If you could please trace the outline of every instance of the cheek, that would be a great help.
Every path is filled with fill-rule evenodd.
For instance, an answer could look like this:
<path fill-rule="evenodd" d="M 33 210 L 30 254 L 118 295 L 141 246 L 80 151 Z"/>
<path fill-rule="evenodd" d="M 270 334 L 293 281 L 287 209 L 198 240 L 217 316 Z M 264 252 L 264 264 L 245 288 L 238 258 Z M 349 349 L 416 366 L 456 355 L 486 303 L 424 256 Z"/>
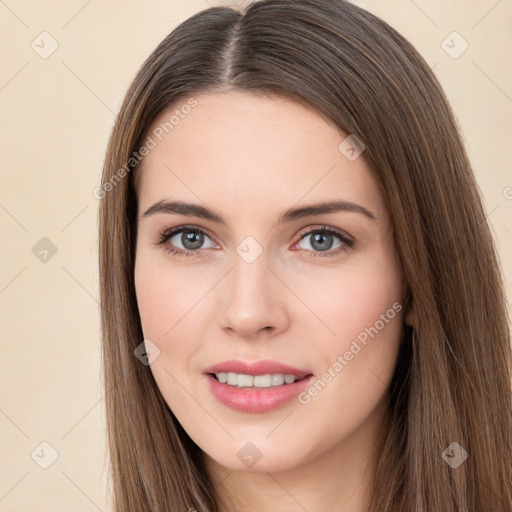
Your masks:
<path fill-rule="evenodd" d="M 318 345 L 324 373 L 317 375 L 317 382 L 302 396 L 302 404 L 308 404 L 309 412 L 316 415 L 328 424 L 343 424 L 349 429 L 354 427 L 366 417 L 382 398 L 394 372 L 403 325 L 403 309 L 401 291 L 401 279 L 396 262 L 392 260 L 391 252 L 374 254 L 366 260 L 361 259 L 351 268 L 346 267 L 332 278 L 329 285 L 330 292 L 321 296 L 317 287 L 312 300 L 316 299 L 315 306 L 322 314 L 322 318 L 335 334 L 325 331 L 325 342 Z"/>
<path fill-rule="evenodd" d="M 196 308 L 201 298 L 207 290 L 207 285 L 202 278 L 198 278 L 198 273 L 187 271 L 177 266 L 170 265 L 162 255 L 150 254 L 142 249 L 137 255 L 134 278 L 138 308 L 145 338 L 162 340 L 174 330 L 174 326 L 186 319 L 187 314 Z"/>
<path fill-rule="evenodd" d="M 335 271 L 331 269 L 323 274 L 317 272 L 313 280 L 308 276 L 301 276 L 297 282 L 295 291 L 317 315 L 319 336 L 325 340 L 325 346 L 334 349 L 341 349 L 361 332 L 375 324 L 383 314 L 392 309 L 387 317 L 386 327 L 392 323 L 400 323 L 401 313 L 401 278 L 396 263 L 387 251 L 376 251 L 374 253 L 355 258 Z M 400 304 L 393 309 L 395 303 Z"/>
<path fill-rule="evenodd" d="M 357 410 L 375 405 L 388 385 L 394 371 L 403 325 L 403 314 L 401 277 L 391 251 L 382 250 L 352 260 L 351 264 L 340 268 L 339 272 L 331 272 L 328 277 L 317 280 L 314 287 L 304 279 L 301 294 L 307 294 L 311 309 L 317 312 L 324 325 L 318 322 L 319 334 L 316 341 L 317 355 L 322 366 L 322 374 L 317 376 L 321 381 L 316 388 L 326 391 L 321 391 L 322 397 L 316 404 L 339 403 L 346 408 Z M 313 395 L 318 392 L 312 390 Z"/>
<path fill-rule="evenodd" d="M 188 361 L 191 355 L 199 349 L 200 337 L 190 336 L 194 326 L 190 323 L 199 312 L 201 304 L 199 301 L 207 289 L 197 277 L 197 273 L 193 274 L 170 264 L 165 257 L 152 251 L 146 251 L 142 249 L 137 254 L 134 277 L 137 302 L 144 339 L 149 339 L 160 349 L 160 355 L 151 364 L 149 368 L 165 400 L 173 410 L 177 409 L 188 400 L 187 395 L 179 384 L 188 373 Z"/>
<path fill-rule="evenodd" d="M 173 296 L 166 291 L 166 286 L 157 268 L 147 264 L 143 257 L 138 259 L 135 268 L 135 284 L 137 303 L 141 321 L 144 337 L 154 340 L 162 335 L 164 327 L 165 312 L 172 308 L 173 304 Z"/>

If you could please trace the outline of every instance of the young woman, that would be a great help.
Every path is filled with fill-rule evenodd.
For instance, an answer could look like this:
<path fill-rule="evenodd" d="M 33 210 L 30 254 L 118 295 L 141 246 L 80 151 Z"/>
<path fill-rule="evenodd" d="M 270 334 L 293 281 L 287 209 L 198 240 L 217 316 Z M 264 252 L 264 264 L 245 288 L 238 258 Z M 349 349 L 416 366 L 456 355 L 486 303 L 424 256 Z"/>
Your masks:
<path fill-rule="evenodd" d="M 100 197 L 100 258 L 104 372 L 114 510 L 143 512 L 328 511 L 363 512 L 512 512 L 512 434 L 511 347 L 502 278 L 478 188 L 448 102 L 430 68 L 412 46 L 382 20 L 343 0 L 265 0 L 249 5 L 243 13 L 227 8 L 211 8 L 192 16 L 165 38 L 143 65 L 126 95 L 108 146 Z"/>

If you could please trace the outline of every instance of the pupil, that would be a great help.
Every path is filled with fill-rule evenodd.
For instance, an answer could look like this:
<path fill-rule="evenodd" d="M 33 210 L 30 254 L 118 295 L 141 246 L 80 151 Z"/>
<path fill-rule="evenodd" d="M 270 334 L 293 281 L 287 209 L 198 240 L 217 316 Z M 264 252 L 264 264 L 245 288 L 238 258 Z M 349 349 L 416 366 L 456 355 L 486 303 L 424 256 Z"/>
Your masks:
<path fill-rule="evenodd" d="M 332 245 L 332 235 L 326 234 L 317 233 L 310 236 L 314 237 L 313 238 L 312 247 L 317 250 L 322 251 L 328 250 Z M 327 238 L 329 243 L 325 243 Z"/>
<path fill-rule="evenodd" d="M 200 248 L 203 242 L 203 234 L 198 232 L 187 231 L 189 232 L 183 232 L 182 236 L 182 240 L 183 246 L 187 249 L 192 250 Z"/>

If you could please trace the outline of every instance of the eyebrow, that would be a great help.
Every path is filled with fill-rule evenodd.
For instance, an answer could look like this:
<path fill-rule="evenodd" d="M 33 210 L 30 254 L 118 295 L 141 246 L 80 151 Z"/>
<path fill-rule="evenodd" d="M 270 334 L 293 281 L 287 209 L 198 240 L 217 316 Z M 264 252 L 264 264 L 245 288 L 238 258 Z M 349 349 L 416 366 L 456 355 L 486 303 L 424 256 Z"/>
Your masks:
<path fill-rule="evenodd" d="M 323 202 L 301 207 L 291 208 L 281 213 L 277 223 L 280 224 L 291 222 L 303 218 L 310 217 L 322 214 L 327 214 L 341 212 L 351 212 L 360 214 L 374 221 L 377 221 L 375 214 L 371 211 L 364 207 L 355 203 L 340 200 L 340 201 Z M 166 201 L 162 200 L 152 205 L 144 212 L 143 217 L 147 217 L 158 213 L 173 214 L 178 214 L 186 216 L 192 216 L 208 220 L 217 223 L 227 225 L 222 216 L 205 206 L 177 201 Z"/>

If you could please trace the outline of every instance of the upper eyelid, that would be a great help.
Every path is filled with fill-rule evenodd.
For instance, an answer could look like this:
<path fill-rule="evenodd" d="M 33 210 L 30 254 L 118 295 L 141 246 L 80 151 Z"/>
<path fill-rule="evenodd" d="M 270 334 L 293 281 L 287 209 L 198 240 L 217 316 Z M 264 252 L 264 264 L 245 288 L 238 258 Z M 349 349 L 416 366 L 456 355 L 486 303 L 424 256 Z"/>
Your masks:
<path fill-rule="evenodd" d="M 321 227 L 306 228 L 303 232 L 301 229 L 301 237 L 305 235 L 309 234 L 313 232 L 322 232 L 324 231 L 329 232 L 333 234 L 337 234 L 340 236 L 345 236 L 350 239 L 352 240 L 354 238 L 344 230 L 323 224 Z"/>
<path fill-rule="evenodd" d="M 190 225 L 183 226 L 177 226 L 163 231 L 161 237 L 169 238 L 181 232 L 186 231 L 197 231 L 203 233 L 213 240 L 215 237 L 212 236 L 207 229 L 198 226 Z"/>

